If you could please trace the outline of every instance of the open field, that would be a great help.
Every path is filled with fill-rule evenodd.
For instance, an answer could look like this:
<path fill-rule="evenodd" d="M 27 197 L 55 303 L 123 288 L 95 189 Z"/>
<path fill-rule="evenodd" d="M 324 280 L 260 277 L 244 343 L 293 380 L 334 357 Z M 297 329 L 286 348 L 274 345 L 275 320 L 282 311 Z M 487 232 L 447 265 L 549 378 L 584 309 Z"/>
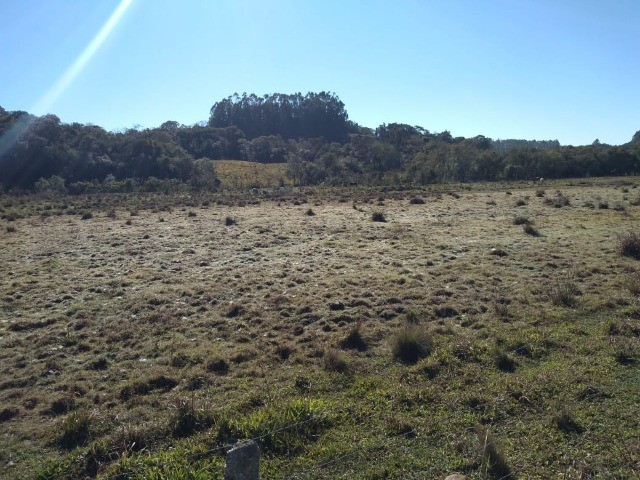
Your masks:
<path fill-rule="evenodd" d="M 0 197 L 0 478 L 76 478 L 117 475 L 121 478 L 221 478 L 224 446 L 238 438 L 261 437 L 263 478 L 442 478 L 457 471 L 475 479 L 524 478 L 637 478 L 640 472 L 640 260 L 618 254 L 619 235 L 640 231 L 640 178 L 556 182 L 552 185 L 514 184 L 455 185 L 403 191 L 285 189 L 244 196 L 177 197 L 173 196 Z"/>
<path fill-rule="evenodd" d="M 290 180 L 286 175 L 286 164 L 282 163 L 263 163 L 235 160 L 215 160 L 213 163 L 215 167 L 216 173 L 221 183 L 221 188 L 227 190 L 229 189 L 234 190 L 251 188 L 256 187 L 260 188 L 267 187 L 277 187 L 290 184 Z"/>

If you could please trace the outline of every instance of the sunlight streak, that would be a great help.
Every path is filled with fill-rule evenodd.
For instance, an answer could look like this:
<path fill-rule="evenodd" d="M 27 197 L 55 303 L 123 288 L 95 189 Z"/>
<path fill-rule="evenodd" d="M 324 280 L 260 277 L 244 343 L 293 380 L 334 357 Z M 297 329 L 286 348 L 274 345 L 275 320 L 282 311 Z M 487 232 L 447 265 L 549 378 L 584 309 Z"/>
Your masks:
<path fill-rule="evenodd" d="M 87 46 L 73 63 L 49 90 L 45 93 L 30 111 L 35 114 L 42 114 L 47 113 L 48 108 L 60 97 L 96 53 L 111 33 L 134 0 L 122 0 L 101 29 Z"/>

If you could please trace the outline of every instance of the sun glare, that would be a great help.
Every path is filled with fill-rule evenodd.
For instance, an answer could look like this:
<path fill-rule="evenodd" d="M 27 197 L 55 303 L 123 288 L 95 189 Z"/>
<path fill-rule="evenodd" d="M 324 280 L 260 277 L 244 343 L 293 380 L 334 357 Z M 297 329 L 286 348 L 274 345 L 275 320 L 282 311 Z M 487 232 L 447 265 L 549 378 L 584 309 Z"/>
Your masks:
<path fill-rule="evenodd" d="M 31 110 L 34 113 L 39 114 L 46 113 L 50 107 L 64 92 L 96 53 L 117 25 L 134 0 L 122 0 L 104 25 L 92 40 L 64 73 L 49 90 L 45 93 Z"/>

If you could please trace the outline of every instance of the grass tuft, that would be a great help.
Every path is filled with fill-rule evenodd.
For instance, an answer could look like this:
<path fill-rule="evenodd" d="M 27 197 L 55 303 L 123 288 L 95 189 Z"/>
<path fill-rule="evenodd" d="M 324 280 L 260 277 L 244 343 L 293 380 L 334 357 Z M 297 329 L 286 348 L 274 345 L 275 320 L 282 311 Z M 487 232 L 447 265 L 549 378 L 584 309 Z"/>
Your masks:
<path fill-rule="evenodd" d="M 535 228 L 529 223 L 523 225 L 523 232 L 527 234 L 534 237 L 539 237 L 540 235 L 539 231 Z"/>
<path fill-rule="evenodd" d="M 393 356 L 405 364 L 415 364 L 420 360 L 427 357 L 432 351 L 432 341 L 427 335 L 424 329 L 415 325 L 407 325 L 400 330 L 393 338 Z"/>
<path fill-rule="evenodd" d="M 488 429 L 480 425 L 476 425 L 474 429 L 479 442 L 481 457 L 481 461 L 485 471 L 489 476 L 498 479 L 506 479 L 512 476 L 511 468 L 508 465 L 504 456 L 498 447 L 496 441 L 490 433 Z"/>
<path fill-rule="evenodd" d="M 90 414 L 84 410 L 73 412 L 64 419 L 61 426 L 61 434 L 57 442 L 64 448 L 71 449 L 87 443 L 90 436 L 92 425 L 92 418 Z"/>
<path fill-rule="evenodd" d="M 572 278 L 558 278 L 550 288 L 548 294 L 551 301 L 554 305 L 560 306 L 571 307 L 575 305 L 577 301 L 576 297 L 580 293 Z"/>
<path fill-rule="evenodd" d="M 632 258 L 640 261 L 640 235 L 635 232 L 628 232 L 618 237 L 617 251 L 620 255 Z"/>
<path fill-rule="evenodd" d="M 354 349 L 362 352 L 367 350 L 368 346 L 362 335 L 360 331 L 359 325 L 356 325 L 342 341 L 341 340 L 340 346 L 344 349 Z"/>
<path fill-rule="evenodd" d="M 377 212 L 373 212 L 371 217 L 372 221 L 377 222 L 385 222 L 387 221 L 384 214 L 382 212 L 376 211 Z"/>
<path fill-rule="evenodd" d="M 335 349 L 330 349 L 325 351 L 323 357 L 323 365 L 324 369 L 328 371 L 332 371 L 340 373 L 345 373 L 349 370 L 347 362 L 340 352 Z"/>

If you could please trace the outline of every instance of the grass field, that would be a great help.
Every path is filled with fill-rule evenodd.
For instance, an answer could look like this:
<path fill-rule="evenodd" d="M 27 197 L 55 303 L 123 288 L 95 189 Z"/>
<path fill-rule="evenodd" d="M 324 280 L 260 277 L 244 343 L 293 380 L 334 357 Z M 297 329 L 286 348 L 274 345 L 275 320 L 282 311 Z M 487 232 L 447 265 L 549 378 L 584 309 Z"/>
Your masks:
<path fill-rule="evenodd" d="M 0 270 L 0 478 L 76 478 L 117 475 L 121 478 L 222 478 L 224 446 L 240 438 L 261 437 L 263 478 L 437 479 L 458 471 L 472 479 L 529 478 L 637 478 L 640 471 L 640 261 L 619 253 L 621 236 L 640 230 L 639 178 L 562 181 L 550 185 L 516 184 L 451 185 L 408 191 L 353 189 L 280 189 L 255 195 L 184 197 L 152 195 L 67 197 L 0 197 Z"/>
<path fill-rule="evenodd" d="M 278 187 L 290 184 L 290 180 L 286 175 L 286 164 L 282 163 L 262 163 L 234 160 L 217 160 L 213 161 L 217 175 L 221 183 L 221 188 L 227 190 L 240 190 L 250 188 Z"/>

